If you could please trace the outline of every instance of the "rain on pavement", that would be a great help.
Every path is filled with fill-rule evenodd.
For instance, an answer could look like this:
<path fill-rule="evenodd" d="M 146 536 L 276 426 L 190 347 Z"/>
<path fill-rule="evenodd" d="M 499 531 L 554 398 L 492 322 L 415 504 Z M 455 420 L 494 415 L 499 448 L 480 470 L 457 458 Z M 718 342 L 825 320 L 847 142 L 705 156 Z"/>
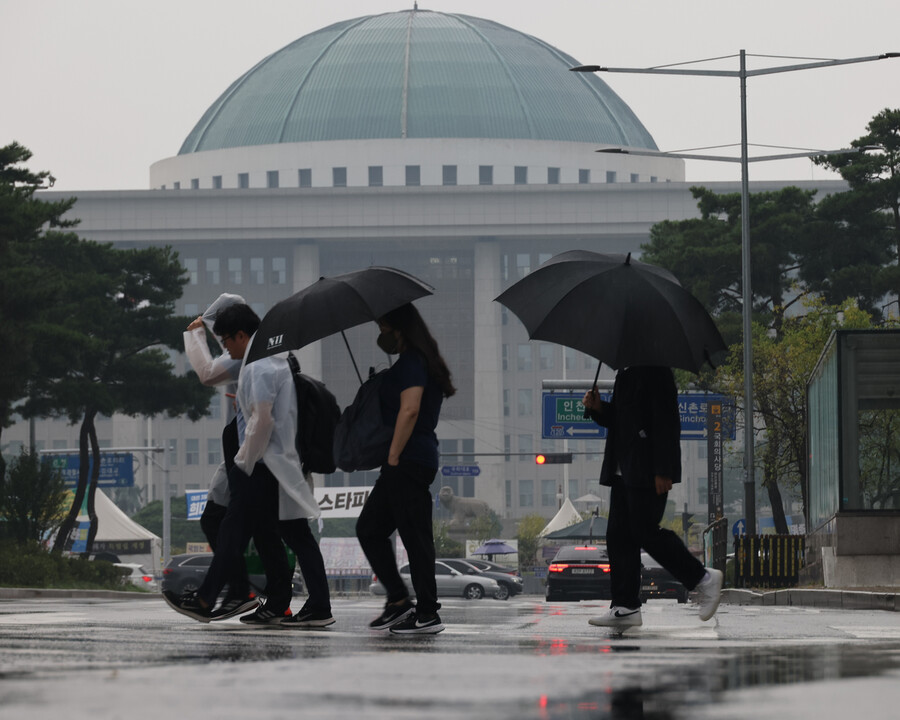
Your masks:
<path fill-rule="evenodd" d="M 644 625 L 617 637 L 586 622 L 605 608 L 605 602 L 547 603 L 540 596 L 521 596 L 511 601 L 444 599 L 441 614 L 447 629 L 438 636 L 407 637 L 369 631 L 365 624 L 381 610 L 381 599 L 370 597 L 336 599 L 333 607 L 337 623 L 324 631 L 248 627 L 236 619 L 203 625 L 172 612 L 158 596 L 122 601 L 75 599 L 0 601 L 0 710 L 5 718 L 151 718 L 181 715 L 226 718 L 442 718 L 467 717 L 559 719 L 616 718 L 757 718 L 770 716 L 840 718 L 852 713 L 871 718 L 894 718 L 900 701 L 900 613 L 796 607 L 751 607 L 723 605 L 711 623 L 700 623 L 694 606 L 654 600 L 644 606 Z"/>

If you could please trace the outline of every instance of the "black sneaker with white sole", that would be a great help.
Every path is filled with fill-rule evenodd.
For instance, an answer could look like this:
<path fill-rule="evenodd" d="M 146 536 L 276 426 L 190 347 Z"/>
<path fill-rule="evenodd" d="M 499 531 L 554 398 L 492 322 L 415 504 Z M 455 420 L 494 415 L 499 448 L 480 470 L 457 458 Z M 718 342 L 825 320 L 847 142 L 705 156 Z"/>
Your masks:
<path fill-rule="evenodd" d="M 330 610 L 322 610 L 310 609 L 305 606 L 295 614 L 282 620 L 281 625 L 291 628 L 321 628 L 329 626 L 336 622 Z"/>
<path fill-rule="evenodd" d="M 377 618 L 369 623 L 369 628 L 377 630 L 385 630 L 406 619 L 415 612 L 415 608 L 409 598 L 405 598 L 404 600 L 386 604 L 383 613 Z"/>
<path fill-rule="evenodd" d="M 180 596 L 172 591 L 168 590 L 162 593 L 165 600 L 173 609 L 180 613 L 200 622 L 207 623 L 212 619 L 212 608 L 208 606 L 204 606 L 195 592 L 186 593 Z"/>
<path fill-rule="evenodd" d="M 240 617 L 240 622 L 249 625 L 263 625 L 267 626 L 276 625 L 281 625 L 283 621 L 291 617 L 291 610 L 287 609 L 281 612 L 275 612 L 262 606 L 252 613 Z"/>
<path fill-rule="evenodd" d="M 217 608 L 213 610 L 210 616 L 210 621 L 216 621 L 223 620 L 246 613 L 257 608 L 260 604 L 259 599 L 255 597 L 237 598 L 226 598 Z"/>
<path fill-rule="evenodd" d="M 424 616 L 414 613 L 402 621 L 394 625 L 390 628 L 390 632 L 396 634 L 435 634 L 445 630 L 440 618 L 436 613 L 429 616 Z"/>

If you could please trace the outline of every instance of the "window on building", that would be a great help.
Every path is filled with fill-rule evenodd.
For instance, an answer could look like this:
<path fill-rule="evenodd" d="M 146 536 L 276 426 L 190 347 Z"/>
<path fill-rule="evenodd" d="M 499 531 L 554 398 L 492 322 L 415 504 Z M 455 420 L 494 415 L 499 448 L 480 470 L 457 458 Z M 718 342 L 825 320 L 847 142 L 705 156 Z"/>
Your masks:
<path fill-rule="evenodd" d="M 332 167 L 333 181 L 333 187 L 347 187 L 347 167 Z"/>
<path fill-rule="evenodd" d="M 541 479 L 541 507 L 552 507 L 556 504 L 557 483 L 554 479 Z"/>
<path fill-rule="evenodd" d="M 212 189 L 222 189 L 223 185 L 222 184 L 222 175 L 216 175 L 212 177 Z"/>
<path fill-rule="evenodd" d="M 531 344 L 526 343 L 517 345 L 517 371 L 530 371 L 533 369 L 532 360 L 532 348 Z"/>
<path fill-rule="evenodd" d="M 207 284 L 216 285 L 220 284 L 220 262 L 218 258 L 207 258 L 205 263 L 206 269 L 206 277 L 205 279 Z"/>
<path fill-rule="evenodd" d="M 227 262 L 228 268 L 228 283 L 232 285 L 238 285 L 242 283 L 242 258 L 229 258 Z"/>
<path fill-rule="evenodd" d="M 200 314 L 199 309 L 199 305 L 196 303 L 185 303 L 184 308 L 184 313 L 186 317 L 195 318 Z"/>
<path fill-rule="evenodd" d="M 188 273 L 189 277 L 189 285 L 198 285 L 198 260 L 195 258 L 185 258 L 183 261 L 185 269 Z"/>
<path fill-rule="evenodd" d="M 574 370 L 577 366 L 577 352 L 571 348 L 565 347 L 564 352 L 565 370 Z"/>
<path fill-rule="evenodd" d="M 541 343 L 539 346 L 539 368 L 542 370 L 553 370 L 555 363 L 555 346 L 545 343 Z"/>
<path fill-rule="evenodd" d="M 371 187 L 381 187 L 383 184 L 383 166 L 368 166 L 368 185 Z M 344 183 L 346 185 L 346 178 Z"/>
<path fill-rule="evenodd" d="M 581 494 L 579 491 L 579 479 L 569 478 L 568 483 L 568 490 L 569 494 L 568 496 L 570 500 L 574 500 L 581 496 Z"/>
<path fill-rule="evenodd" d="M 508 359 L 509 351 L 509 346 L 506 344 L 502 344 L 501 349 L 501 360 L 502 370 L 507 371 L 509 368 L 509 357 Z"/>
<path fill-rule="evenodd" d="M 653 183 L 657 183 L 658 181 L 658 177 L 656 176 L 650 176 L 650 182 Z"/>
<path fill-rule="evenodd" d="M 419 165 L 407 165 L 405 168 L 405 182 L 406 186 L 420 186 L 421 182 L 421 174 Z"/>
<path fill-rule="evenodd" d="M 479 185 L 493 185 L 493 166 L 485 165 L 479 165 Z"/>
<path fill-rule="evenodd" d="M 168 465 L 170 468 L 178 465 L 178 439 L 169 439 L 167 443 Z"/>
<path fill-rule="evenodd" d="M 503 413 L 505 417 L 510 416 L 510 397 L 511 391 L 508 389 L 503 389 Z"/>
<path fill-rule="evenodd" d="M 261 318 L 265 315 L 266 311 L 266 307 L 264 303 L 254 302 L 250 304 L 251 309 L 255 312 L 257 316 Z"/>
<path fill-rule="evenodd" d="M 442 165 L 442 184 L 446 186 L 453 186 L 457 185 L 457 165 Z"/>
<path fill-rule="evenodd" d="M 531 434 L 518 434 L 518 458 L 520 462 L 533 462 L 533 458 L 532 456 L 534 452 L 533 437 Z"/>
<path fill-rule="evenodd" d="M 551 259 L 552 255 L 551 253 L 538 253 L 538 260 L 537 264 L 539 266 Z"/>
<path fill-rule="evenodd" d="M 218 393 L 212 398 L 208 407 L 206 417 L 213 419 L 221 419 L 222 415 L 222 402 Z"/>
<path fill-rule="evenodd" d="M 238 173 L 238 189 L 248 189 L 250 186 L 249 173 Z"/>
<path fill-rule="evenodd" d="M 708 479 L 705 477 L 697 477 L 697 492 L 698 502 L 702 505 L 708 505 L 709 500 L 708 485 Z"/>
<path fill-rule="evenodd" d="M 61 449 L 67 449 L 69 446 L 69 441 L 66 439 L 54 439 L 52 443 L 52 449 L 58 450 Z"/>
<path fill-rule="evenodd" d="M 249 265 L 249 279 L 250 283 L 260 285 L 265 283 L 264 270 L 264 259 L 260 257 L 255 258 L 250 258 Z"/>
<path fill-rule="evenodd" d="M 200 460 L 199 453 L 199 439 L 193 438 L 185 439 L 185 465 L 199 465 Z"/>
<path fill-rule="evenodd" d="M 200 184 L 199 178 L 195 178 L 190 181 L 191 185 L 191 189 L 194 190 L 199 189 L 199 182 Z"/>
<path fill-rule="evenodd" d="M 530 254 L 524 253 L 520 253 L 516 255 L 516 275 L 517 279 L 522 279 L 530 273 L 531 269 L 531 258 Z"/>
<path fill-rule="evenodd" d="M 518 481 L 519 489 L 519 507 L 534 507 L 534 481 L 531 479 L 521 479 Z"/>
<path fill-rule="evenodd" d="M 547 184 L 560 184 L 560 168 L 556 167 L 548 167 L 547 172 Z"/>
<path fill-rule="evenodd" d="M 633 183 L 638 183 L 639 181 L 639 175 L 635 173 L 631 173 L 630 176 L 630 182 Z"/>
<path fill-rule="evenodd" d="M 606 171 L 606 182 L 609 183 L 616 183 L 616 172 L 614 171 Z"/>
<path fill-rule="evenodd" d="M 281 285 L 286 283 L 286 258 L 282 257 L 272 257 L 272 284 Z"/>
<path fill-rule="evenodd" d="M 597 359 L 591 356 L 585 354 L 584 359 L 584 368 L 587 370 L 596 370 L 599 363 Z"/>
<path fill-rule="evenodd" d="M 528 169 L 527 166 L 514 166 L 514 184 L 519 185 L 526 185 L 528 181 L 527 177 L 528 173 L 527 174 Z"/>
<path fill-rule="evenodd" d="M 471 476 L 465 476 L 461 478 L 462 482 L 461 493 L 462 497 L 474 498 L 475 494 L 475 478 Z"/>
<path fill-rule="evenodd" d="M 509 462 L 511 458 L 511 436 L 507 434 L 504 437 L 504 445 L 505 461 Z"/>
<path fill-rule="evenodd" d="M 173 189 L 178 190 L 182 189 L 181 188 L 181 185 L 180 181 L 177 181 L 173 183 Z"/>
<path fill-rule="evenodd" d="M 298 170 L 298 184 L 300 188 L 308 188 L 312 187 L 311 168 L 303 168 Z"/>
<path fill-rule="evenodd" d="M 579 184 L 590 184 L 590 169 L 579 169 Z"/>
<path fill-rule="evenodd" d="M 267 188 L 278 188 L 280 183 L 279 182 L 279 171 L 275 170 L 273 171 L 267 171 L 266 175 L 267 179 Z"/>
<path fill-rule="evenodd" d="M 218 466 L 222 461 L 221 440 L 217 438 L 207 438 L 207 465 Z"/>
<path fill-rule="evenodd" d="M 512 485 L 511 480 L 507 479 L 505 482 L 505 504 L 507 508 L 512 507 Z"/>
<path fill-rule="evenodd" d="M 517 414 L 520 416 L 531 416 L 533 413 L 533 393 L 532 389 L 528 388 L 526 389 L 519 389 L 517 392 Z"/>
<path fill-rule="evenodd" d="M 698 459 L 708 459 L 708 447 L 706 443 L 697 443 L 697 448 L 698 452 L 697 455 Z"/>

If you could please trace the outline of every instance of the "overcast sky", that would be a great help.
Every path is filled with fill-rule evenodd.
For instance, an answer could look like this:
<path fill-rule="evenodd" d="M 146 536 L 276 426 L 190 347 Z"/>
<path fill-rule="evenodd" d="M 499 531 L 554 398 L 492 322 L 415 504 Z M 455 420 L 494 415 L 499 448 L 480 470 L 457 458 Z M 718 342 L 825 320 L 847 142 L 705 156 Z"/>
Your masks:
<path fill-rule="evenodd" d="M 51 170 L 61 190 L 148 188 L 151 163 L 174 155 L 204 111 L 232 81 L 264 57 L 304 35 L 340 20 L 410 8 L 413 2 L 371 0 L 165 0 L 0 0 L 0 146 L 16 140 L 32 150 L 31 170 Z M 742 48 L 749 54 L 806 58 L 846 58 L 900 51 L 900 0 L 680 0 L 422 0 L 419 8 L 485 17 L 538 37 L 585 63 L 622 67 L 646 67 L 737 55 Z M 748 136 L 751 144 L 835 150 L 863 134 L 870 117 L 887 107 L 900 108 L 900 58 L 877 62 L 751 78 L 748 82 Z M 739 82 L 733 79 L 617 74 L 603 77 L 635 112 L 664 151 L 735 144 L 740 142 Z M 803 180 L 836 177 L 804 160 L 752 163 L 749 178 Z M 739 179 L 739 164 L 687 161 L 688 181 Z M 747 66 L 790 65 L 800 60 L 751 58 Z M 699 68 L 737 70 L 739 61 L 734 57 Z M 737 155 L 737 147 L 718 152 Z"/>

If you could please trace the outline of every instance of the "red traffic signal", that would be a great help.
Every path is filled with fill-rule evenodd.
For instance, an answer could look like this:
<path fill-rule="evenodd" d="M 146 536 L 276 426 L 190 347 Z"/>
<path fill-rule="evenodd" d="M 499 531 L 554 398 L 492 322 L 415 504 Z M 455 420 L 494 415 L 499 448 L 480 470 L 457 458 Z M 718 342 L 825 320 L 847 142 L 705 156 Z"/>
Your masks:
<path fill-rule="evenodd" d="M 570 464 L 572 461 L 572 453 L 543 453 L 535 455 L 535 463 L 539 465 L 552 464 Z"/>

